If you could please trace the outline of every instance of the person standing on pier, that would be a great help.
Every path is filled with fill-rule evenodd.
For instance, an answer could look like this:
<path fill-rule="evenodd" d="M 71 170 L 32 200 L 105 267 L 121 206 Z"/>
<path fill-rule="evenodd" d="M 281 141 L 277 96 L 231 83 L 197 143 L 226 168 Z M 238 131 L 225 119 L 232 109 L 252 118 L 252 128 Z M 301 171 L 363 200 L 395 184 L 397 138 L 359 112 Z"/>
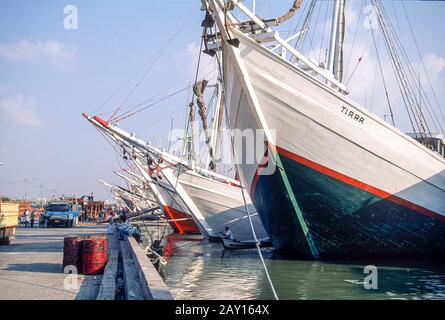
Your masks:
<path fill-rule="evenodd" d="M 30 217 L 30 224 L 31 228 L 33 228 L 35 219 L 35 211 L 32 211 Z"/>
<path fill-rule="evenodd" d="M 112 210 L 111 210 L 109 214 L 109 221 L 108 234 L 113 234 L 114 220 L 114 214 Z"/>
<path fill-rule="evenodd" d="M 100 212 L 99 219 L 101 222 L 105 220 L 105 210 L 103 210 Z"/>
<path fill-rule="evenodd" d="M 28 209 L 26 209 L 25 213 L 24 211 L 25 223 L 25 227 L 29 227 L 30 221 L 30 214 Z"/>
<path fill-rule="evenodd" d="M 39 228 L 43 228 L 45 225 L 45 217 L 43 212 L 42 212 L 39 217 Z"/>

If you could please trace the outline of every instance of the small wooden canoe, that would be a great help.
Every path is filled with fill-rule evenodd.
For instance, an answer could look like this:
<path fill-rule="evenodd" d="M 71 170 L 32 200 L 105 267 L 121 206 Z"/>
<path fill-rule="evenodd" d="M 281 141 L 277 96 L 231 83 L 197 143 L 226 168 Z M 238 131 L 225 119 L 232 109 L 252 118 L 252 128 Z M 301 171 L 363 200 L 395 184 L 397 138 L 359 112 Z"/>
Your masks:
<path fill-rule="evenodd" d="M 256 248 L 256 244 L 254 240 L 236 241 L 235 241 L 228 239 L 222 239 L 223 241 L 223 245 L 225 249 L 235 250 L 240 249 L 249 249 Z M 260 243 L 260 247 L 270 247 L 272 244 L 270 240 L 268 239 L 259 239 Z"/>

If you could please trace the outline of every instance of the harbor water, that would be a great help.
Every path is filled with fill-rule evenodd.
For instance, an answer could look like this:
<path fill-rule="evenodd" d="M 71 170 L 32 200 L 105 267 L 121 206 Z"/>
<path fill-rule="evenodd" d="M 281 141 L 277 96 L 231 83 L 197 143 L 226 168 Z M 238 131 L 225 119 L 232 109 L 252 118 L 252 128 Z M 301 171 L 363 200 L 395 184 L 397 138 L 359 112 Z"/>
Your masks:
<path fill-rule="evenodd" d="M 445 299 L 445 262 L 401 262 L 363 261 L 357 262 L 335 261 L 318 261 L 298 260 L 282 257 L 269 248 L 263 248 L 262 252 L 268 270 L 279 298 L 286 299 Z M 240 250 L 224 250 L 222 244 L 197 239 L 196 237 L 172 234 L 163 237 L 164 256 L 167 261 L 165 280 L 175 299 L 270 299 L 274 298 L 258 253 L 256 249 Z M 376 289 L 367 289 L 364 270 L 367 265 L 377 267 Z M 160 229 L 152 227 L 152 233 Z"/>

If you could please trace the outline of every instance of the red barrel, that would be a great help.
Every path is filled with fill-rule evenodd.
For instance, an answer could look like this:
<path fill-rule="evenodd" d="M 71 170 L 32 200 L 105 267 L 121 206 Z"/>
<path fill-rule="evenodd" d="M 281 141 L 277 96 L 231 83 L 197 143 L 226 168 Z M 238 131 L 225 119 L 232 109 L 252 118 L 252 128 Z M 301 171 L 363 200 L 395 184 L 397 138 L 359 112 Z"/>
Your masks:
<path fill-rule="evenodd" d="M 71 265 L 76 267 L 77 269 L 77 273 L 81 272 L 80 271 L 81 263 L 81 246 L 82 238 L 78 236 L 69 236 L 64 238 L 64 247 L 63 264 L 63 268 L 65 271 L 65 267 Z"/>
<path fill-rule="evenodd" d="M 108 245 L 106 236 L 92 236 L 88 238 L 82 240 L 82 274 L 89 275 L 93 275 L 102 274 L 106 265 L 108 258 Z"/>

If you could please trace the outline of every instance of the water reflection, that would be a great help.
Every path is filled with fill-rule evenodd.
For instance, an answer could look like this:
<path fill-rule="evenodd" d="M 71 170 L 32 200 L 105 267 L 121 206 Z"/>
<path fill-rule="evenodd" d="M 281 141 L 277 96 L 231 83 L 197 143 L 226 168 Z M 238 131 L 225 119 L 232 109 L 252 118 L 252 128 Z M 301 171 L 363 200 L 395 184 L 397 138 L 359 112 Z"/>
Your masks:
<path fill-rule="evenodd" d="M 270 249 L 263 249 L 264 258 L 276 290 L 280 299 L 445 299 L 445 263 L 394 263 L 369 261 L 359 262 L 342 261 L 338 262 L 291 260 L 277 255 Z M 224 251 L 220 243 L 211 243 L 206 240 L 189 239 L 185 236 L 172 235 L 166 237 L 165 245 L 168 249 L 166 277 L 166 282 L 176 299 L 274 299 L 256 250 Z M 364 269 L 365 265 L 376 265 L 378 272 L 378 290 L 369 290 L 364 288 Z"/>

